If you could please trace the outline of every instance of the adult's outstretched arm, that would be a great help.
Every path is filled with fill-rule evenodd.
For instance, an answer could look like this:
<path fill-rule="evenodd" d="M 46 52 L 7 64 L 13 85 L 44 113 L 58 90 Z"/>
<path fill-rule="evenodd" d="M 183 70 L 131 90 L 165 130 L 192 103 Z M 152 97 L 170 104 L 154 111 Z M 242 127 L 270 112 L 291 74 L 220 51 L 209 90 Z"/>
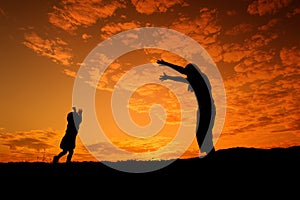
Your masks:
<path fill-rule="evenodd" d="M 161 59 L 162 60 L 157 60 L 158 65 L 159 64 L 168 66 L 175 70 L 179 72 L 179 73 L 186 74 L 185 69 L 184 67 L 173 64 L 165 61 Z"/>

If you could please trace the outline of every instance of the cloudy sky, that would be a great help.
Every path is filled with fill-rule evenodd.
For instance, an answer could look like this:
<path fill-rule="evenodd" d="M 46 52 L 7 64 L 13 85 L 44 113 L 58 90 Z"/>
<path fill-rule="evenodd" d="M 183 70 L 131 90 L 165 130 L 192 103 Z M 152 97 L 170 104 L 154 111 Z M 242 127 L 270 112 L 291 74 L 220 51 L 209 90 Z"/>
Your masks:
<path fill-rule="evenodd" d="M 274 148 L 300 145 L 300 99 L 300 41 L 298 27 L 300 23 L 300 2 L 296 0 L 207 0 L 202 1 L 188 0 L 121 0 L 117 1 L 97 0 L 26 0 L 0 1 L 1 45 L 1 61 L 0 88 L 1 92 L 0 141 L 0 162 L 19 161 L 51 161 L 54 154 L 60 153 L 59 142 L 65 131 L 67 113 L 72 110 L 74 85 L 82 68 L 89 64 L 86 59 L 99 44 L 124 31 L 147 27 L 165 28 L 176 31 L 196 41 L 213 62 L 220 76 L 226 95 L 226 102 L 221 101 L 219 87 L 212 88 L 216 96 L 217 107 L 224 108 L 219 113 L 226 111 L 226 116 L 218 118 L 214 132 L 216 150 L 237 147 Z M 83 108 L 83 123 L 80 129 L 74 156 L 74 161 L 105 160 L 120 160 L 129 158 L 122 150 L 133 152 L 135 159 L 168 159 L 178 155 L 184 149 L 183 157 L 195 157 L 200 153 L 195 140 L 186 148 L 181 147 L 180 141 L 172 142 L 181 124 L 185 127 L 186 135 L 193 134 L 195 117 L 195 99 L 185 83 L 166 82 L 162 84 L 158 77 L 164 72 L 171 74 L 172 72 L 155 65 L 155 61 L 162 58 L 183 66 L 189 61 L 176 53 L 153 48 L 136 50 L 122 55 L 112 61 L 98 55 L 98 59 L 105 63 L 110 63 L 102 77 L 98 80 L 100 69 L 97 64 L 87 71 L 90 78 L 90 86 L 96 86 L 94 100 L 97 119 L 109 142 L 97 138 L 97 129 L 87 129 L 90 122 L 88 108 Z M 113 117 L 124 118 L 129 114 L 137 125 L 144 126 L 152 121 L 154 125 L 140 136 L 128 134 Z M 120 112 L 114 115 L 112 100 L 114 90 L 120 88 L 134 92 L 126 102 L 128 106 L 127 112 Z M 148 110 L 155 111 L 156 107 L 150 109 L 153 104 L 161 104 L 152 117 Z M 177 46 L 185 43 L 176 39 L 168 46 Z M 158 127 L 162 128 L 154 136 L 150 133 Z M 86 135 L 93 138 L 93 143 L 87 142 Z M 136 41 L 136 36 L 128 35 L 131 41 Z M 90 150 L 97 152 L 97 156 L 93 155 Z M 212 76 L 212 87 L 216 85 Z M 167 87 L 171 85 L 175 86 L 175 90 Z M 119 96 L 117 102 L 124 103 Z M 139 86 L 133 83 L 146 83 Z M 161 108 L 165 108 L 164 114 Z M 186 49 L 181 50 L 186 53 Z"/>

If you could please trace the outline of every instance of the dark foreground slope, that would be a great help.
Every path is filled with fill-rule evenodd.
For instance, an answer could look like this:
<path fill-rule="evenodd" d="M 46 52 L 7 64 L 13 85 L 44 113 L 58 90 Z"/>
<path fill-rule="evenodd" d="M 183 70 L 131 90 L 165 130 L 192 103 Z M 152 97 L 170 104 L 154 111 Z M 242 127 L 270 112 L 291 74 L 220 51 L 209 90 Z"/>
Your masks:
<path fill-rule="evenodd" d="M 265 191 L 269 191 L 272 193 L 280 191 L 288 191 L 283 193 L 289 195 L 299 190 L 300 172 L 300 166 L 299 162 L 300 154 L 300 147 L 292 147 L 288 148 L 263 149 L 245 148 L 237 148 L 218 150 L 213 157 L 196 158 L 186 159 L 179 159 L 164 167 L 158 170 L 146 173 L 130 173 L 116 170 L 101 162 L 76 162 L 69 164 L 61 163 L 54 165 L 50 163 L 0 163 L 0 174 L 1 182 L 7 186 L 21 187 L 29 186 L 33 188 L 32 184 L 42 186 L 51 183 L 52 186 L 62 185 L 67 188 L 71 185 L 90 185 L 102 187 L 106 186 L 112 188 L 123 186 L 133 189 L 137 187 L 150 189 L 154 191 L 173 185 L 180 186 L 188 186 L 193 192 L 195 186 L 200 191 L 207 187 L 211 189 L 218 187 L 227 189 L 228 194 L 239 192 L 243 188 L 247 188 L 247 194 L 243 194 L 244 197 L 258 190 Z M 126 161 L 130 162 L 130 166 L 137 165 L 152 165 L 161 164 L 167 161 Z M 173 187 L 172 192 L 177 192 L 181 191 Z M 105 190 L 99 188 L 100 192 Z M 129 164 L 124 162 L 124 165 Z"/>
<path fill-rule="evenodd" d="M 242 174 L 246 176 L 252 172 L 270 174 L 272 170 L 276 170 L 277 175 L 300 171 L 300 147 L 291 147 L 289 148 L 259 149 L 251 148 L 237 148 L 225 149 L 216 151 L 215 155 L 211 157 L 183 159 L 179 159 L 172 161 L 127 161 L 119 162 L 117 166 L 125 166 L 132 167 L 136 165 L 138 170 L 139 169 L 148 166 L 158 170 L 150 170 L 146 173 L 140 173 L 137 169 L 136 173 L 132 173 L 121 170 L 114 169 L 113 164 L 108 162 L 74 162 L 69 164 L 63 163 L 56 164 L 40 162 L 22 162 L 0 163 L 0 178 L 42 178 L 42 177 L 59 179 L 65 177 L 81 178 L 82 177 L 108 178 L 115 177 L 163 177 L 176 177 L 180 176 L 184 177 L 192 175 L 195 176 L 203 176 L 203 172 L 212 173 L 222 175 L 229 174 L 233 175 Z M 166 166 L 164 167 L 155 167 L 157 166 Z"/>

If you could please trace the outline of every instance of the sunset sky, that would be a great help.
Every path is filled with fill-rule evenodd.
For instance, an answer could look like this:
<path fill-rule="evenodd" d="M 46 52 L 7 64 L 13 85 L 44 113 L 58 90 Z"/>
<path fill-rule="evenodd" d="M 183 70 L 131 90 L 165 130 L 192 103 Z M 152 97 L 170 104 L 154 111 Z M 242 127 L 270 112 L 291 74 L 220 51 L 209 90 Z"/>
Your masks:
<path fill-rule="evenodd" d="M 74 85 L 79 70 L 86 66 L 85 59 L 100 43 L 121 32 L 137 28 L 150 27 L 167 28 L 183 34 L 199 43 L 211 58 L 220 74 L 226 95 L 226 102 L 219 98 L 220 93 L 219 86 L 214 88 L 215 80 L 211 79 L 217 107 L 225 108 L 218 113 L 222 116 L 216 121 L 214 133 L 216 150 L 237 147 L 267 148 L 300 146 L 300 39 L 299 35 L 300 15 L 300 0 L 204 0 L 120 0 L 116 1 L 100 0 L 12 0 L 0 2 L 1 43 L 0 106 L 0 162 L 39 161 L 51 162 L 54 155 L 60 152 L 59 143 L 65 131 L 67 113 L 71 111 Z M 175 53 L 157 49 L 143 49 L 130 52 L 120 56 L 110 64 L 100 80 L 95 83 L 95 110 L 99 123 L 110 142 L 117 148 L 134 153 L 134 159 L 173 159 L 181 146 L 174 143 L 161 151 L 156 151 L 172 142 L 181 123 L 186 129 L 187 135 L 194 134 L 195 116 L 195 96 L 187 90 L 186 83 L 166 82 L 164 86 L 158 78 L 164 72 L 170 74 L 175 73 L 154 63 L 159 58 L 184 66 L 189 62 Z M 97 129 L 87 129 L 89 121 L 89 113 L 83 107 L 83 122 L 80 128 L 73 161 L 93 161 L 98 160 L 88 150 L 94 149 L 101 160 L 117 161 L 132 158 L 114 148 L 106 141 L 97 138 Z M 137 125 L 144 126 L 151 122 L 149 110 L 153 104 L 160 104 L 165 110 L 164 114 L 159 107 L 153 122 L 154 126 L 146 132 L 132 136 L 118 126 L 118 120 L 114 119 L 111 100 L 115 89 L 120 88 L 132 90 L 133 84 L 142 80 L 146 83 L 136 89 L 128 101 L 128 113 Z M 181 157 L 187 158 L 199 156 L 199 149 L 194 139 Z M 93 144 L 85 145 L 84 138 L 93 133 Z M 100 74 L 96 66 L 95 71 L 89 71 L 89 75 L 92 79 Z M 124 119 L 127 111 L 118 113 L 118 117 Z M 129 131 L 135 132 L 133 127 L 127 127 Z M 167 84 L 175 86 L 174 92 Z M 159 129 L 157 135 L 150 132 Z M 181 43 L 174 39 L 174 45 Z M 222 115 L 222 111 L 226 111 L 226 117 Z"/>

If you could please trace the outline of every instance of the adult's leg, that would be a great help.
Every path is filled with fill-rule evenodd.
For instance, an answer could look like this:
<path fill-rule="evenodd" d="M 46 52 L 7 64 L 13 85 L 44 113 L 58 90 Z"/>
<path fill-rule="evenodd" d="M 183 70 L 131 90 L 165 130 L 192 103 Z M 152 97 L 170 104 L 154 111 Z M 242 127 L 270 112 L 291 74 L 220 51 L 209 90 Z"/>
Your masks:
<path fill-rule="evenodd" d="M 215 151 L 213 143 L 213 137 L 212 130 L 214 123 L 214 111 L 208 110 L 201 110 L 200 113 L 200 118 L 198 123 L 198 127 L 196 136 L 199 148 L 201 153 L 205 153 L 207 154 L 211 152 L 213 153 Z"/>

